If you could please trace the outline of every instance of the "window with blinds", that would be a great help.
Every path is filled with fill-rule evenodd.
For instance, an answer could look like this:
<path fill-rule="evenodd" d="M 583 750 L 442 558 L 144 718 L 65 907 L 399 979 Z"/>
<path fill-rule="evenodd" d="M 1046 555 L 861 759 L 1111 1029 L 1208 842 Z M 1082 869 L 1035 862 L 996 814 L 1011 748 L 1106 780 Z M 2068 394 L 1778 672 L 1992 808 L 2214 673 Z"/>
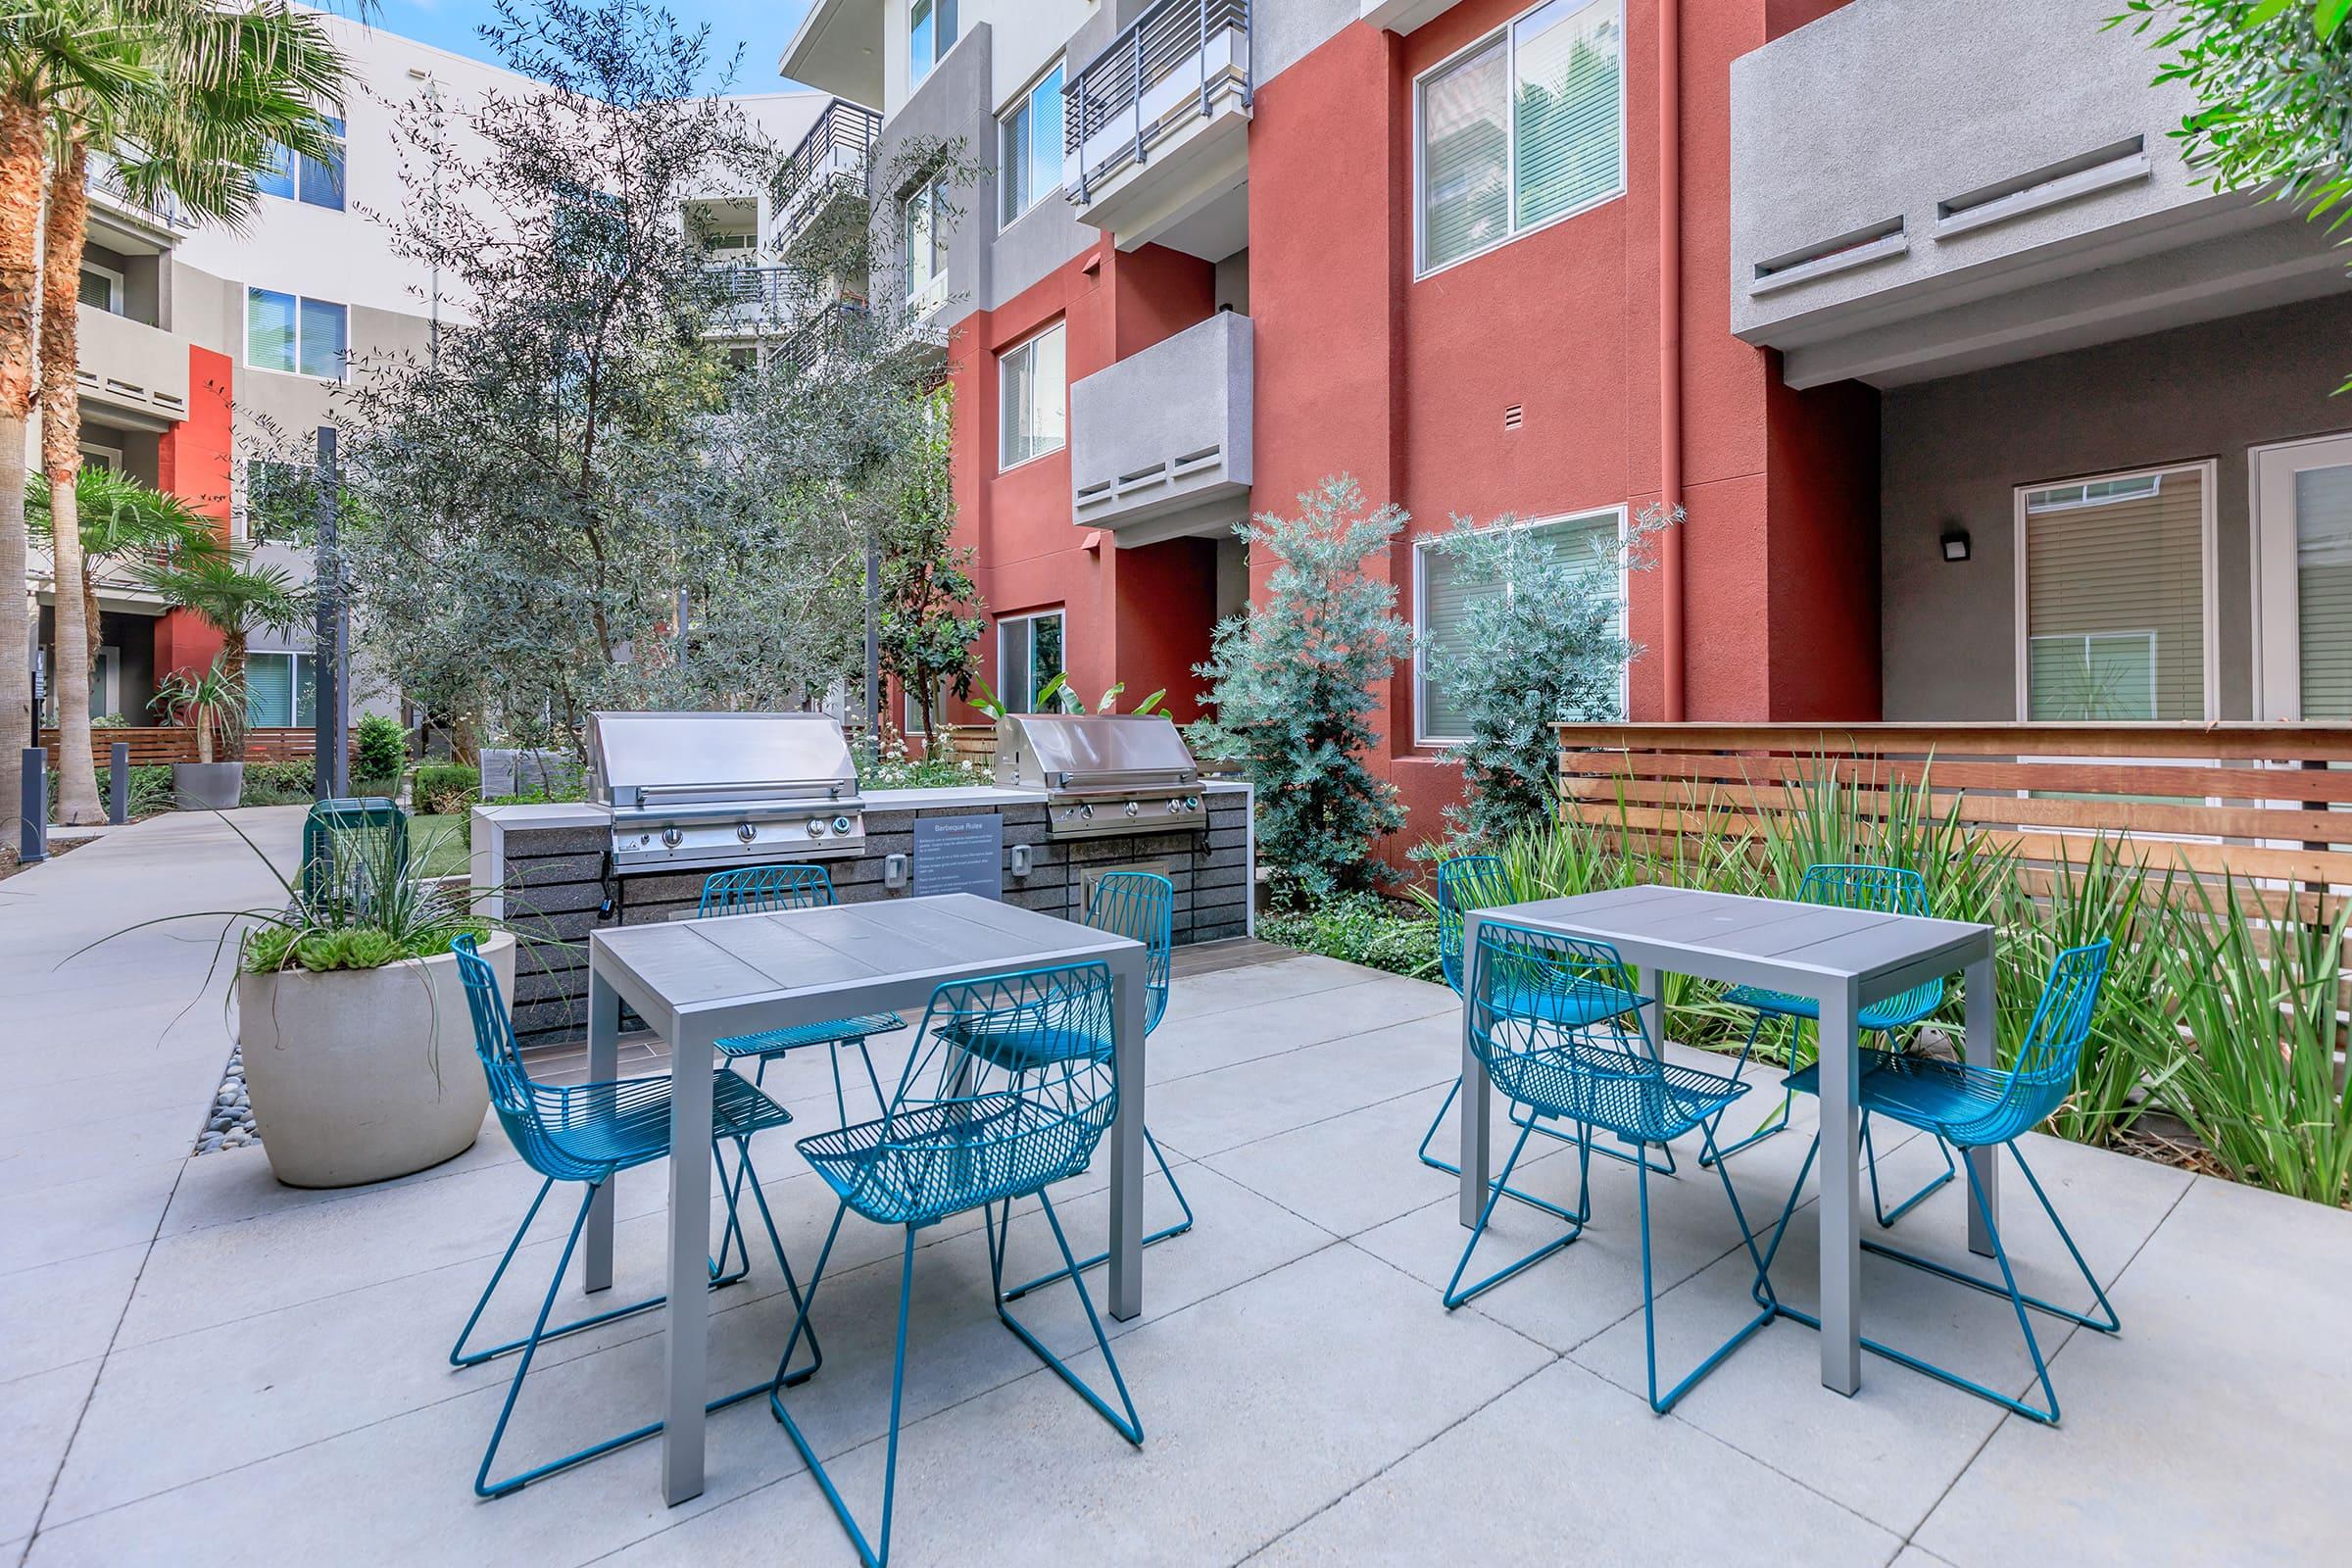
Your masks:
<path fill-rule="evenodd" d="M 2352 466 L 2303 468 L 2294 475 L 2301 714 L 2306 719 L 2352 719 Z"/>
<path fill-rule="evenodd" d="M 315 722 L 315 676 L 313 656 L 306 653 L 253 653 L 249 655 L 246 673 L 248 725 L 259 727 L 281 727 L 307 725 Z"/>
<path fill-rule="evenodd" d="M 2199 467 L 2028 490 L 2023 496 L 2026 609 L 2026 718 L 2058 721 L 2187 720 L 2207 717 L 2204 579 L 2206 473 Z"/>
<path fill-rule="evenodd" d="M 1058 323 L 1001 356 L 1002 467 L 1009 467 L 1062 447 L 1066 440 L 1066 373 L 1064 328 Z"/>
<path fill-rule="evenodd" d="M 1459 561 L 1423 540 L 1418 546 L 1419 581 L 1415 607 L 1415 629 L 1424 647 L 1448 649 L 1474 604 L 1497 591 L 1492 582 L 1473 584 L 1464 580 Z M 1592 567 L 1599 558 L 1595 551 L 1613 549 L 1620 538 L 1620 514 L 1613 511 L 1527 525 L 1530 537 L 1540 541 L 1553 559 L 1573 567 Z M 1468 713 L 1458 698 L 1432 679 L 1424 662 L 1417 674 L 1417 739 L 1431 743 L 1448 743 L 1468 738 Z M 1618 573 L 1617 632 L 1625 632 L 1623 572 Z"/>
<path fill-rule="evenodd" d="M 1002 221 L 1008 224 L 1028 211 L 1037 201 L 1059 187 L 1062 175 L 1064 66 L 1058 62 L 1000 120 L 1001 145 L 999 172 L 1002 200 Z"/>
<path fill-rule="evenodd" d="M 1422 270 L 1435 270 L 1623 192 L 1622 0 L 1550 0 L 1423 78 L 1419 90 Z"/>

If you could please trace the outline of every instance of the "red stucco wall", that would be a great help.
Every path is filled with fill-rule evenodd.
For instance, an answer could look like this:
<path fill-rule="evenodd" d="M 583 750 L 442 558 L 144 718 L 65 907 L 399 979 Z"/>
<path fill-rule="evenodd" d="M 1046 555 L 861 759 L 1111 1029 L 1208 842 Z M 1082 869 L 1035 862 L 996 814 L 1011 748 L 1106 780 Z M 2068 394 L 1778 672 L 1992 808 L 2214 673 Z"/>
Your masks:
<path fill-rule="evenodd" d="M 190 347 L 188 416 L 159 437 L 158 488 L 185 499 L 192 508 L 216 520 L 220 537 L 229 537 L 231 493 L 233 367 L 229 358 L 204 348 Z M 174 610 L 160 617 L 155 626 L 154 669 L 158 677 L 173 669 L 205 669 L 224 646 L 220 635 L 189 612 Z"/>

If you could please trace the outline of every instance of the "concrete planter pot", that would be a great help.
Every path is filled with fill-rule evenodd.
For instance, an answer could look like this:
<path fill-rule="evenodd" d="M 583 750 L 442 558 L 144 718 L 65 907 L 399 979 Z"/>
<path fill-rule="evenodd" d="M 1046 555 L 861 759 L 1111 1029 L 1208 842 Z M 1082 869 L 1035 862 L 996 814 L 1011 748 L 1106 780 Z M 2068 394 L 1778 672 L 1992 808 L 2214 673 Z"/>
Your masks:
<path fill-rule="evenodd" d="M 487 1084 L 475 1054 L 468 1006 L 454 956 L 444 954 L 368 970 L 288 971 L 238 976 L 239 1043 L 257 1130 L 278 1181 L 297 1188 L 336 1188 L 382 1181 L 431 1167 L 466 1151 L 476 1139 L 488 1109 Z M 497 931 L 479 944 L 506 996 L 514 994 L 514 938 Z"/>
<path fill-rule="evenodd" d="M 172 763 L 176 806 L 181 809 L 222 810 L 236 808 L 240 805 L 244 763 L 240 760 L 204 763 Z"/>

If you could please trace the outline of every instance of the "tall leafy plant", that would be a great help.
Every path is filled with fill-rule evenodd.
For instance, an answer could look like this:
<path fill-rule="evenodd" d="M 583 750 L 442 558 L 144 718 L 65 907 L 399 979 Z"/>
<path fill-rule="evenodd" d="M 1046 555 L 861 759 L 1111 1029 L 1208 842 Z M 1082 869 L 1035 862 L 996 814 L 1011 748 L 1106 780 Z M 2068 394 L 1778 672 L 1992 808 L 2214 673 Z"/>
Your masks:
<path fill-rule="evenodd" d="M 224 647 L 219 662 L 221 673 L 241 691 L 245 689 L 249 639 L 256 631 L 292 629 L 310 613 L 311 592 L 288 568 L 257 560 L 249 550 L 233 549 L 169 557 L 145 564 L 138 573 L 143 583 L 172 605 L 190 611 L 224 638 Z M 228 760 L 242 758 L 242 726 L 228 737 Z"/>
<path fill-rule="evenodd" d="M 1262 514 L 1235 530 L 1253 550 L 1273 559 L 1265 600 L 1214 628 L 1211 659 L 1195 671 L 1212 683 L 1213 715 L 1187 730 L 1196 752 L 1237 760 L 1256 789 L 1258 848 L 1285 898 L 1320 899 L 1338 891 L 1374 890 L 1396 879 L 1396 872 L 1371 855 L 1376 840 L 1401 829 L 1405 815 L 1393 788 L 1372 773 L 1363 760 L 1379 738 L 1373 722 L 1382 690 L 1410 647 L 1411 630 L 1396 613 L 1396 588 L 1367 567 L 1384 557 L 1408 519 L 1395 505 L 1370 510 L 1355 479 L 1343 474 L 1300 495 L 1298 516 Z"/>
<path fill-rule="evenodd" d="M 1620 715 L 1623 671 L 1640 650 L 1624 633 L 1624 574 L 1652 564 L 1647 545 L 1656 533 L 1682 519 L 1683 511 L 1653 504 L 1624 536 L 1587 536 L 1565 544 L 1507 515 L 1484 526 L 1462 516 L 1433 547 L 1452 564 L 1457 587 L 1470 595 L 1470 606 L 1445 641 L 1431 641 L 1422 652 L 1431 681 L 1448 692 L 1467 717 L 1468 738 L 1452 751 L 1463 766 L 1467 800 L 1446 812 L 1457 839 L 1489 844 L 1553 813 L 1557 799 L 1557 722 L 1602 720 Z"/>

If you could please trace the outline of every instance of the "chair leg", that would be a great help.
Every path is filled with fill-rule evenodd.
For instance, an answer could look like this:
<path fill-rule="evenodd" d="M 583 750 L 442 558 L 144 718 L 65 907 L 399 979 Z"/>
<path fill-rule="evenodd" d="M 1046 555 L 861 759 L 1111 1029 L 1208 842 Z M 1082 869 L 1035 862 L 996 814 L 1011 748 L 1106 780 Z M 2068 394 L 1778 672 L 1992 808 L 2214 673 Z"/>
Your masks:
<path fill-rule="evenodd" d="M 1003 1263 L 1008 1248 L 1012 1200 L 1006 1200 L 1001 1236 L 984 1211 L 984 1225 L 990 1228 L 992 1274 L 999 1317 L 1006 1327 L 1129 1443 L 1140 1446 L 1143 1441 L 1140 1419 L 1082 1276 L 1085 1266 L 1075 1260 L 1047 1191 L 1040 1189 L 1037 1196 L 1066 1266 L 1048 1278 L 1068 1278 L 1074 1284 L 1125 1414 L 1113 1410 L 1107 1402 L 1004 1307 L 1011 1296 L 1002 1284 Z"/>
<path fill-rule="evenodd" d="M 1448 1111 L 1457 1101 L 1463 1081 L 1457 1076 L 1427 1130 L 1418 1151 L 1418 1158 L 1426 1166 L 1456 1177 L 1461 1173 L 1458 1164 L 1432 1155 L 1429 1151 Z M 1515 1200 L 1547 1213 L 1565 1222 L 1581 1224 L 1583 1216 L 1526 1192 L 1505 1187 L 1503 1193 Z M 1585 1147 L 1586 1141 L 1577 1135 L 1540 1126 L 1533 1129 L 1545 1135 Z M 1513 1114 L 1513 1122 L 1525 1128 L 1530 1124 Z M 1597 1151 L 1608 1155 L 1608 1151 Z M 1668 1159 L 1673 1157 L 1669 1149 Z"/>
<path fill-rule="evenodd" d="M 718 1186 L 725 1199 L 727 1219 L 718 1252 L 707 1265 L 713 1288 L 725 1287 L 739 1282 L 748 1275 L 750 1264 L 749 1247 L 740 1223 L 739 1202 L 749 1165 L 747 1144 L 739 1139 L 739 1165 L 730 1184 L 719 1139 L 714 1135 L 711 1144 L 712 1156 L 718 1176 Z M 727 1272 L 730 1251 L 736 1250 L 742 1252 L 742 1266 L 731 1273 Z"/>
<path fill-rule="evenodd" d="M 1140 1245 L 1150 1247 L 1189 1231 L 1195 1224 L 1194 1213 L 1158 1145 L 1147 1125 L 1145 1132 L 1148 1147 L 1178 1203 L 1183 1216 L 1179 1221 L 1148 1234 Z M 1072 1276 L 1070 1268 L 1048 1272 L 1001 1293 L 1001 1300 L 1014 1300 L 1044 1286 Z M 1090 1270 L 1106 1262 L 1110 1253 L 1106 1250 L 1076 1262 L 1077 1271 Z M 1008 1229 L 1011 1202 L 1007 1200 L 1005 1221 Z"/>
<path fill-rule="evenodd" d="M 491 1277 L 450 1352 L 450 1365 L 461 1368 L 475 1366 L 545 1340 L 561 1338 L 664 1304 L 666 1296 L 657 1296 L 607 1310 L 550 1330 L 543 1330 L 486 1348 L 468 1350 L 466 1346 L 510 1266 L 523 1239 L 556 1182 L 553 1177 L 546 1179 L 515 1231 Z M 560 1286 L 563 1275 L 559 1270 L 556 1284 Z"/>
<path fill-rule="evenodd" d="M 1714 1156 L 1718 1159 L 1726 1158 L 1788 1129 L 1793 1095 L 1785 1091 L 1781 1103 L 1750 1133 L 1731 1144 L 1720 1148 Z M 1730 1076 L 1733 1082 L 1740 1082 L 1767 1015 L 1764 1011 L 1758 1010 Z M 1721 1122 L 1727 1111 L 1719 1111 L 1705 1128 L 1710 1142 L 1721 1132 Z M 1702 1167 L 1708 1162 L 1702 1155 Z"/>
<path fill-rule="evenodd" d="M 1444 1294 L 1444 1303 L 1449 1311 L 1574 1243 L 1581 1235 L 1590 1212 L 1590 1160 L 1592 1152 L 1589 1124 L 1579 1123 L 1580 1200 L 1578 1213 L 1567 1216 L 1570 1227 L 1566 1234 L 1547 1242 L 1517 1260 L 1464 1289 L 1460 1281 L 1498 1202 L 1507 1191 L 1507 1179 L 1522 1153 L 1533 1129 L 1523 1124 L 1499 1178 L 1493 1183 L 1469 1240 Z"/>
<path fill-rule="evenodd" d="M 796 1308 L 796 1323 L 807 1316 L 808 1304 L 799 1285 L 755 1171 L 751 1173 L 750 1186 L 789 1294 Z M 821 1365 L 822 1353 L 812 1322 L 808 1327 L 811 1355 L 809 1364 L 798 1371 L 784 1375 L 782 1381 L 789 1386 L 808 1381 Z M 738 1141 L 742 1169 L 750 1170 L 749 1138 Z"/>
<path fill-rule="evenodd" d="M 1654 1412 L 1665 1415 L 1686 1394 L 1749 1338 L 1772 1321 L 1777 1314 L 1763 1258 L 1713 1140 L 1712 1129 L 1702 1124 L 1702 1167 L 1715 1169 L 1752 1261 L 1757 1267 L 1757 1289 L 1763 1298 L 1759 1310 L 1661 1397 L 1657 1390 L 1654 1284 L 1651 1252 L 1646 1170 L 1639 1178 L 1642 1238 L 1645 1352 L 1648 1397 Z"/>
<path fill-rule="evenodd" d="M 871 1058 L 868 1038 L 860 1035 L 856 1043 L 862 1058 L 875 1098 L 878 1113 L 887 1116 L 890 1108 L 891 1099 L 882 1086 Z M 846 1107 L 844 1107 L 845 1126 L 846 1122 Z"/>
<path fill-rule="evenodd" d="M 1955 1178 L 1955 1168 L 1949 1145 L 1939 1136 L 1934 1135 L 1945 1168 L 1888 1212 L 1882 1200 L 1875 1152 L 1871 1139 L 1871 1117 L 1866 1111 L 1861 1118 L 1861 1142 L 1869 1177 L 1874 1211 L 1880 1228 L 1890 1228 L 1919 1203 Z"/>
<path fill-rule="evenodd" d="M 895 1480 L 902 1416 L 909 1303 L 917 1227 L 907 1225 L 903 1255 L 888 1443 L 879 1531 L 879 1548 L 870 1544 L 815 1451 L 784 1406 L 780 1393 L 787 1380 L 784 1373 L 809 1310 L 847 1206 L 839 1206 L 827 1241 L 769 1394 L 770 1412 L 781 1423 L 849 1536 L 865 1568 L 881 1568 L 887 1561 L 895 1497 Z"/>

